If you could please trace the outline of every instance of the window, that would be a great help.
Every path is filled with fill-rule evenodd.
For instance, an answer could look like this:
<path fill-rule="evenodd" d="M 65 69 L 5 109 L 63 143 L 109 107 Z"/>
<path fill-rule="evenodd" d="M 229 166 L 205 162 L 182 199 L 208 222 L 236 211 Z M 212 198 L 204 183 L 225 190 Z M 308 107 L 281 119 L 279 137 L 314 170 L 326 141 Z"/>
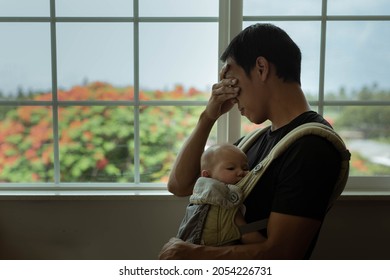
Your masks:
<path fill-rule="evenodd" d="M 0 47 L 0 73 L 2 80 L 0 89 L 0 190 L 72 190 L 88 192 L 92 190 L 163 190 L 175 155 L 195 124 L 208 99 L 211 87 L 218 77 L 218 57 L 231 38 L 243 28 L 255 22 L 272 22 L 286 30 L 303 50 L 302 85 L 312 106 L 326 117 L 344 137 L 352 152 L 351 177 L 347 190 L 358 191 L 366 187 L 368 191 L 386 190 L 390 182 L 390 84 L 386 70 L 389 64 L 390 6 L 385 0 L 366 1 L 334 0 L 267 1 L 263 0 L 201 0 L 170 1 L 164 0 L 36 0 L 0 1 L 0 33 L 3 43 Z M 232 141 L 254 127 L 247 120 L 242 120 L 235 110 L 220 119 L 210 138 L 210 144 L 217 141 Z"/>
<path fill-rule="evenodd" d="M 20 187 L 53 189 L 84 188 L 96 187 L 104 189 L 163 188 L 175 153 L 189 133 L 207 100 L 210 89 L 218 74 L 218 1 L 168 1 L 154 0 L 116 1 L 66 0 L 36 1 L 0 1 L 0 33 L 5 42 L 0 48 L 2 83 L 0 87 L 0 104 L 2 119 L 0 126 L 1 144 L 0 180 L 2 189 L 16 189 Z M 210 141 L 215 141 L 215 134 Z"/>

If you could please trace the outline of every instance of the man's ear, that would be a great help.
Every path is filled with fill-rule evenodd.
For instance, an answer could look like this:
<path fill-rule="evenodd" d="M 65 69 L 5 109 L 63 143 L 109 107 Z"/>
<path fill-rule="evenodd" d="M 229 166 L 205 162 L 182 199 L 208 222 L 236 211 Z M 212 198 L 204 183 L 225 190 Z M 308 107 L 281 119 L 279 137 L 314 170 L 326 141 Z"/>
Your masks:
<path fill-rule="evenodd" d="M 209 171 L 207 170 L 202 170 L 201 172 L 201 176 L 204 177 L 211 177 Z"/>
<path fill-rule="evenodd" d="M 270 65 L 268 61 L 265 57 L 264 57 L 261 56 L 256 59 L 256 66 L 255 64 L 256 71 L 258 74 L 261 80 L 264 81 L 266 80 L 269 74 L 270 70 Z"/>

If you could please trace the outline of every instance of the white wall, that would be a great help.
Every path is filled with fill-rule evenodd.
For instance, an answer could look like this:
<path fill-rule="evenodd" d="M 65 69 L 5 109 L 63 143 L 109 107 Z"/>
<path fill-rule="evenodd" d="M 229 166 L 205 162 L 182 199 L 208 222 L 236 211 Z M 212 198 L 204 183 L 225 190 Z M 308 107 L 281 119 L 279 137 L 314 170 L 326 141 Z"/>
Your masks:
<path fill-rule="evenodd" d="M 148 197 L 116 197 L 68 198 L 61 197 L 47 198 L 38 197 L 25 199 L 5 197 L 0 198 L 0 259 L 156 259 L 161 246 L 171 237 L 175 235 L 184 212 L 188 200 L 165 196 L 161 197 L 152 196 Z M 390 205 L 389 200 L 374 200 L 370 198 L 361 200 L 349 200 L 345 199 L 338 201 L 327 217 L 313 257 L 315 259 L 390 259 L 390 220 L 387 215 L 390 211 Z"/>

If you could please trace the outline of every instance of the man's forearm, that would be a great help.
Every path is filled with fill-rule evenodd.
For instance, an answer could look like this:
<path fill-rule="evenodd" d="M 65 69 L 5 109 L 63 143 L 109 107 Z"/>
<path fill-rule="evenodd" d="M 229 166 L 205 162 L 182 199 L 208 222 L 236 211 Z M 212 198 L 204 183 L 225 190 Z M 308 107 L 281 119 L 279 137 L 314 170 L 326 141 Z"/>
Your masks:
<path fill-rule="evenodd" d="M 188 243 L 183 246 L 191 246 L 191 248 L 185 248 L 186 254 L 185 259 L 192 259 L 197 260 L 208 259 L 219 260 L 240 259 L 244 260 L 257 259 L 272 259 L 276 256 L 272 253 L 272 249 L 268 247 L 266 242 L 262 243 L 242 244 L 237 245 L 225 246 L 213 247 L 215 246 L 208 246 L 189 244 Z"/>
<path fill-rule="evenodd" d="M 185 143 L 177 156 L 171 172 L 168 183 L 168 190 L 178 196 L 184 196 L 191 195 L 193 186 L 200 173 L 200 159 L 207 141 L 209 135 L 215 121 L 207 118 L 204 113 L 202 113 L 197 124 L 197 125 L 192 133 Z"/>

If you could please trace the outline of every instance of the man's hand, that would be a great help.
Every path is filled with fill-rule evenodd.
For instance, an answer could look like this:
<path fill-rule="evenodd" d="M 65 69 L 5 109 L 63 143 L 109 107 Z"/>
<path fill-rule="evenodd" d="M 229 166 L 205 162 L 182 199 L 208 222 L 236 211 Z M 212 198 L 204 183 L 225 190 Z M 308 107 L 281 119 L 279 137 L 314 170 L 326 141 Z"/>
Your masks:
<path fill-rule="evenodd" d="M 159 259 L 164 260 L 184 259 L 188 259 L 187 253 L 186 253 L 188 249 L 190 249 L 193 244 L 186 242 L 185 242 L 180 239 L 174 237 L 169 240 L 163 247 L 159 255 Z"/>
<path fill-rule="evenodd" d="M 228 70 L 228 65 L 222 68 L 220 75 L 220 81 L 212 86 L 212 93 L 205 111 L 207 117 L 213 120 L 217 120 L 220 116 L 229 111 L 237 102 L 236 98 L 239 94 L 240 88 L 237 86 L 238 80 L 234 78 L 226 78 L 226 73 Z"/>

